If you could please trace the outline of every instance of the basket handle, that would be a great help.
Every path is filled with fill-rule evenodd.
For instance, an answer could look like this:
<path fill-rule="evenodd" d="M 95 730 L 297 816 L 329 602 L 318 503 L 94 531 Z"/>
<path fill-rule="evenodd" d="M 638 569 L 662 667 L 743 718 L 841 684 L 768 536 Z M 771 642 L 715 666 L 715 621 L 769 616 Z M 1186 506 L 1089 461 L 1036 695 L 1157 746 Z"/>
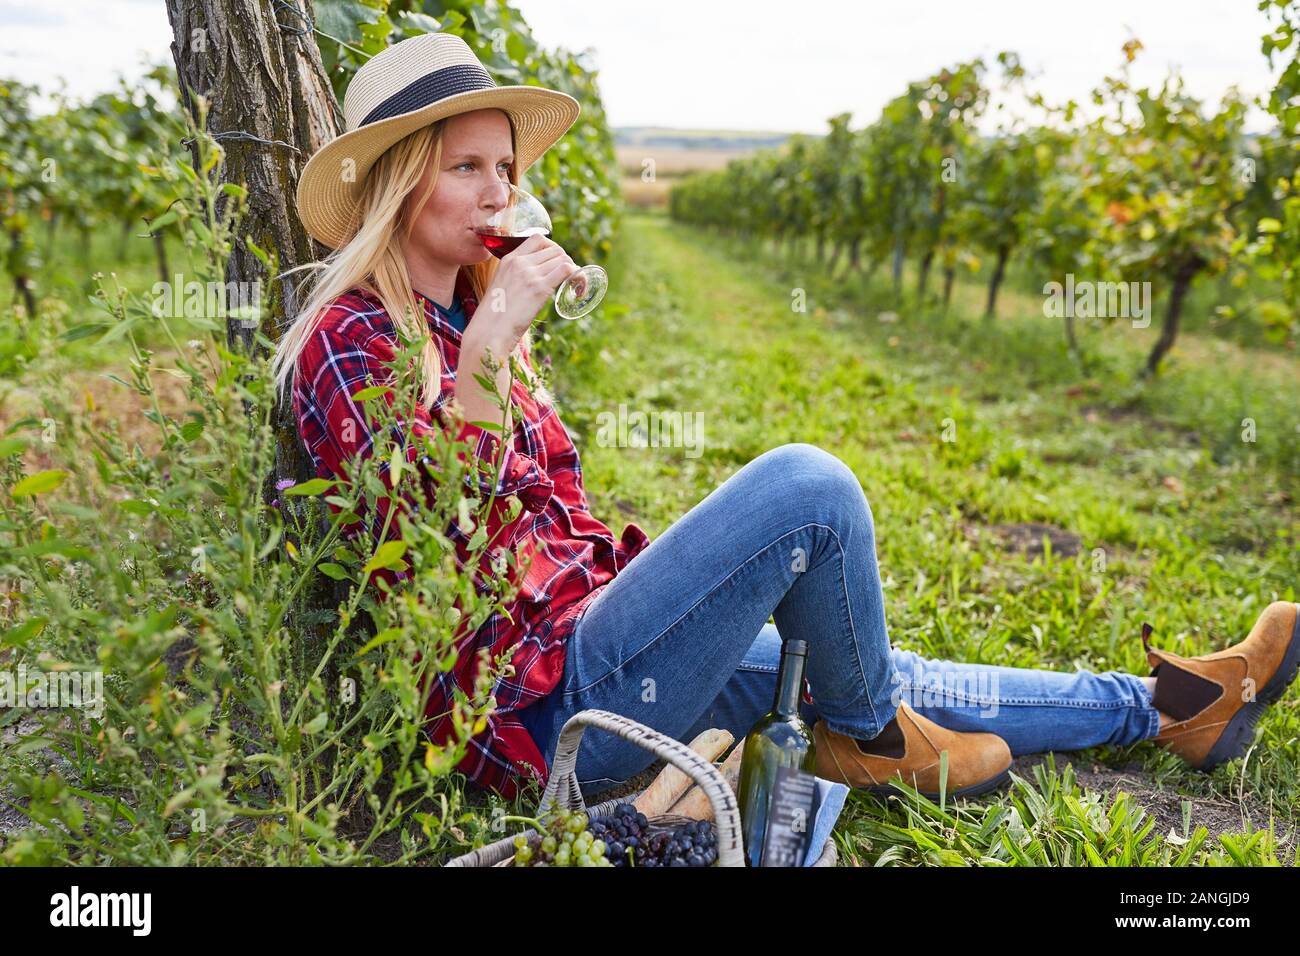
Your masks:
<path fill-rule="evenodd" d="M 738 808 L 734 792 L 715 766 L 684 744 L 648 726 L 619 714 L 590 707 L 576 713 L 567 720 L 560 734 L 552 770 L 538 808 L 539 816 L 555 805 L 582 812 L 586 810 L 575 770 L 579 746 L 586 727 L 591 726 L 612 733 L 653 753 L 684 773 L 700 787 L 709 799 L 714 812 L 720 866 L 744 866 L 743 846 Z"/>

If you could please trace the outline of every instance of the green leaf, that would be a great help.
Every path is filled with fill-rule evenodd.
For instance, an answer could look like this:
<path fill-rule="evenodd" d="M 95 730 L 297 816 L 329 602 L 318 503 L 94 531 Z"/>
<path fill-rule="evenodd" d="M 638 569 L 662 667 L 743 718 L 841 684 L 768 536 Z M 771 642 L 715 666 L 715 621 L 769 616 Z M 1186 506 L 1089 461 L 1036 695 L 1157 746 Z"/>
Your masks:
<path fill-rule="evenodd" d="M 360 28 L 362 24 L 376 24 L 384 11 L 355 0 L 316 0 L 314 7 L 316 28 L 326 36 L 352 44 L 360 44 L 363 39 Z"/>
<path fill-rule="evenodd" d="M 371 650 L 396 639 L 402 635 L 403 629 L 399 627 L 393 627 L 380 632 L 357 651 L 354 656 L 358 657 L 363 656 Z"/>
<path fill-rule="evenodd" d="M 94 556 L 94 552 L 87 548 L 75 545 L 63 539 L 47 539 L 19 548 L 14 549 L 9 553 L 16 556 L 27 556 L 32 557 L 54 553 L 63 555 L 74 560 L 88 560 Z"/>
<path fill-rule="evenodd" d="M 175 158 L 175 167 L 192 183 L 197 184 L 198 180 L 198 175 L 186 158 L 180 157 Z"/>
<path fill-rule="evenodd" d="M 319 732 L 325 728 L 328 722 L 328 713 L 324 711 L 318 714 L 310 721 L 301 728 L 304 735 L 311 735 Z"/>
<path fill-rule="evenodd" d="M 398 15 L 398 21 L 410 34 L 425 33 L 436 33 L 441 31 L 441 25 L 437 19 L 424 13 L 409 11 L 401 11 Z"/>
<path fill-rule="evenodd" d="M 337 564 L 329 562 L 318 564 L 318 571 L 335 580 L 352 580 L 346 569 Z"/>
<path fill-rule="evenodd" d="M 150 221 L 148 225 L 151 232 L 156 233 L 167 226 L 177 221 L 179 217 L 175 210 L 169 210 L 169 211 Z"/>
<path fill-rule="evenodd" d="M 19 481 L 11 490 L 11 496 L 15 498 L 43 494 L 48 492 L 60 486 L 67 477 L 67 472 L 60 470 L 46 470 L 26 477 Z"/>
<path fill-rule="evenodd" d="M 40 633 L 48 622 L 46 617 L 34 617 L 12 628 L 7 629 L 0 637 L 0 646 L 20 647 L 25 645 L 30 639 Z"/>
<path fill-rule="evenodd" d="M 400 475 L 405 466 L 407 465 L 405 449 L 400 445 L 394 445 L 389 466 L 390 479 L 395 486 L 400 480 Z"/>
<path fill-rule="evenodd" d="M 374 570 L 391 566 L 398 562 L 407 549 L 407 542 L 400 540 L 386 542 L 379 547 L 375 553 L 362 569 L 363 575 L 367 575 Z"/>
<path fill-rule="evenodd" d="M 334 486 L 337 482 L 331 479 L 316 478 L 291 486 L 280 493 L 286 495 L 317 495 Z"/>
<path fill-rule="evenodd" d="M 249 249 L 268 271 L 272 271 L 272 262 L 269 253 L 254 242 L 251 237 L 245 237 L 245 244 Z"/>
<path fill-rule="evenodd" d="M 60 335 L 61 339 L 66 342 L 74 341 L 88 337 L 102 331 L 104 327 L 102 323 L 93 322 L 80 324 L 69 329 Z"/>
<path fill-rule="evenodd" d="M 351 396 L 354 401 L 365 402 L 394 390 L 390 387 L 386 386 L 371 386 L 362 389 Z"/>

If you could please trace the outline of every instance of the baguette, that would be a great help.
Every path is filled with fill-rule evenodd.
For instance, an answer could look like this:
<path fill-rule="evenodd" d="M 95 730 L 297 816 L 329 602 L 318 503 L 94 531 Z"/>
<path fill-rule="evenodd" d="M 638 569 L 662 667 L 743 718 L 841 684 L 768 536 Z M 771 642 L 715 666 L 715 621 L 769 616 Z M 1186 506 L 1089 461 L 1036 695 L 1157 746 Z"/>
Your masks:
<path fill-rule="evenodd" d="M 648 817 L 664 814 L 683 795 L 693 782 L 689 776 L 669 763 L 633 803 L 634 807 Z M 734 742 L 734 736 L 727 730 L 714 728 L 702 732 L 688 746 L 707 761 L 712 762 Z"/>
<path fill-rule="evenodd" d="M 672 814 L 685 816 L 701 820 L 714 820 L 714 806 L 705 792 L 700 786 L 694 785 L 672 807 L 668 812 Z M 743 739 L 718 769 L 723 777 L 734 793 L 738 791 L 744 743 Z"/>

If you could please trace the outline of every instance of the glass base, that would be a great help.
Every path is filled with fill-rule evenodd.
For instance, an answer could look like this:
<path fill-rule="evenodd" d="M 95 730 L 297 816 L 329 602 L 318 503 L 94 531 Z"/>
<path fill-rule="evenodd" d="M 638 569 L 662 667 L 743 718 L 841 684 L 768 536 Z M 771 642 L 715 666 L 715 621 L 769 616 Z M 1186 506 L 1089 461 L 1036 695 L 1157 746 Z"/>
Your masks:
<path fill-rule="evenodd" d="M 602 300 L 608 288 L 608 276 L 604 269 L 597 265 L 588 265 L 571 275 L 557 290 L 554 301 L 557 314 L 566 319 L 577 319 L 587 314 L 597 307 Z"/>

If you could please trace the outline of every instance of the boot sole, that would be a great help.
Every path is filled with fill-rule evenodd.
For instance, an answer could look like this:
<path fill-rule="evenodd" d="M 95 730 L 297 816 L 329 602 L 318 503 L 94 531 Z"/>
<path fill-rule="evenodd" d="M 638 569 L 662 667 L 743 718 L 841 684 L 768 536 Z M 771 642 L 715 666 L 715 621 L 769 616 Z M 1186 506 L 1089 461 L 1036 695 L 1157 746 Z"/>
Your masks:
<path fill-rule="evenodd" d="M 965 798 L 981 795 L 1000 788 L 1010 780 L 1010 765 L 999 774 L 986 780 L 966 787 L 948 791 L 947 795 L 948 799 L 957 798 Z M 896 796 L 905 792 L 893 784 L 855 788 L 862 791 L 883 797 Z M 933 802 L 939 802 L 939 793 L 928 793 L 917 790 L 920 794 Z"/>
<path fill-rule="evenodd" d="M 1243 755 L 1253 739 L 1255 725 L 1268 706 L 1280 699 L 1300 671 L 1300 613 L 1298 613 L 1288 647 L 1275 673 L 1262 690 L 1258 692 L 1255 700 L 1247 703 L 1232 717 L 1204 761 L 1196 768 L 1208 772 L 1223 763 Z"/>

